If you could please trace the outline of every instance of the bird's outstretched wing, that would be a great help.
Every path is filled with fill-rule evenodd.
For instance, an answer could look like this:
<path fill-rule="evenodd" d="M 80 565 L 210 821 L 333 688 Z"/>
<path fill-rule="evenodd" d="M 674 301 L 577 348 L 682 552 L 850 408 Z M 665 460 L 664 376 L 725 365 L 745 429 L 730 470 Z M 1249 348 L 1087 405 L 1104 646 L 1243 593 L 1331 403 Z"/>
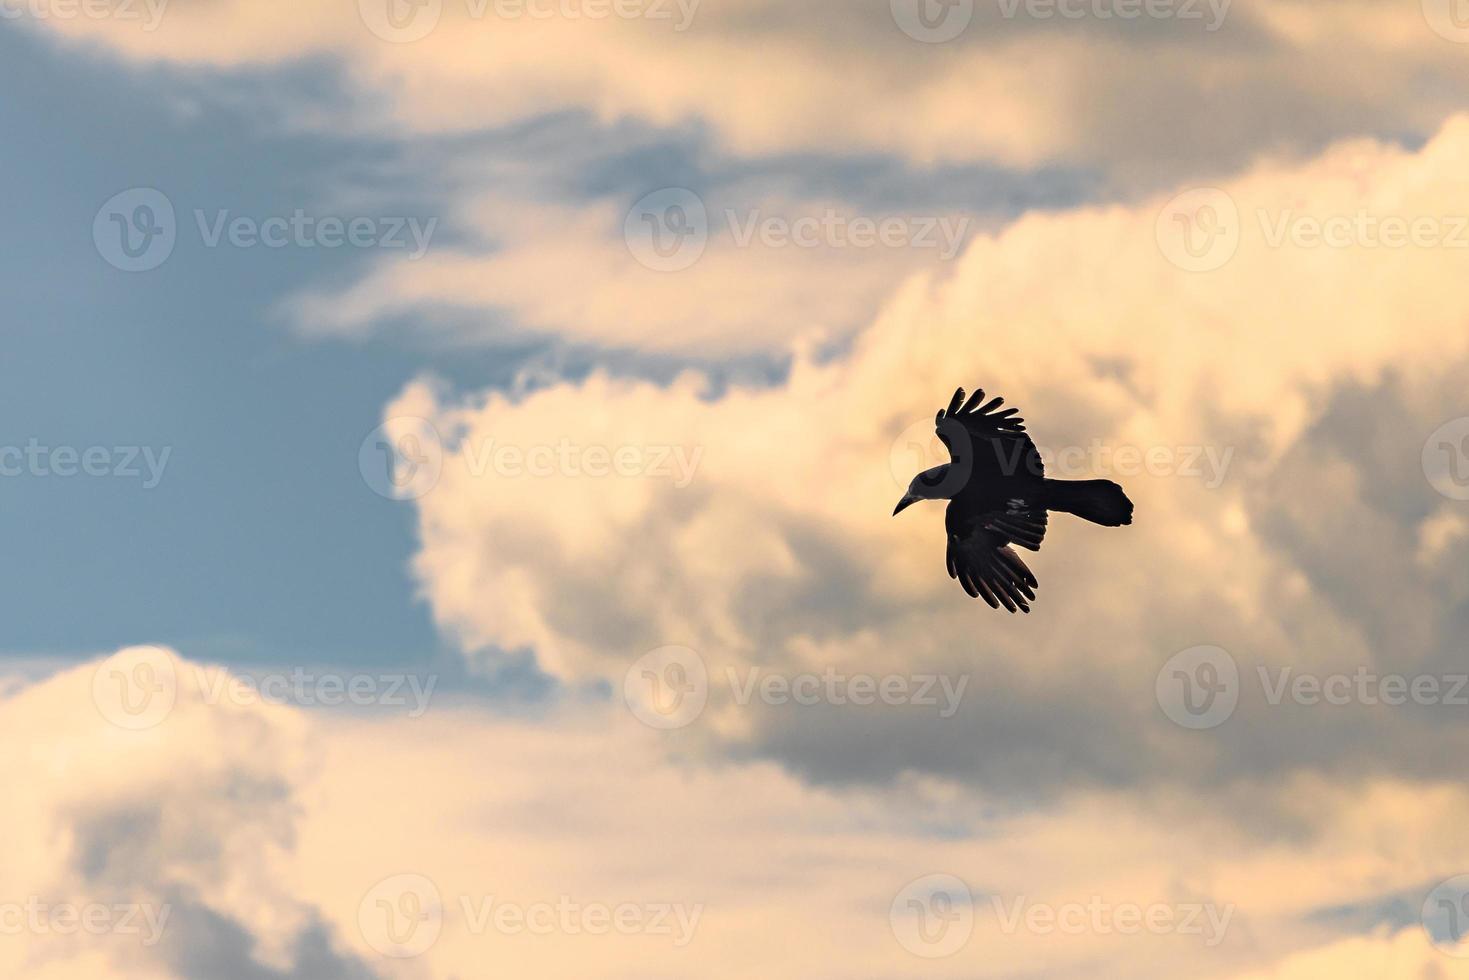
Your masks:
<path fill-rule="evenodd" d="M 1039 511 L 1039 523 L 1027 512 L 985 515 L 966 530 L 949 530 L 946 556 L 947 569 L 951 577 L 956 579 L 970 596 L 983 598 L 991 607 L 998 609 L 1002 605 L 1010 612 L 1030 612 L 1029 602 L 1034 600 L 1038 582 L 1033 573 L 1010 545 L 1011 540 L 1021 544 L 1021 538 L 1000 530 L 995 525 L 1002 522 L 1035 544 L 1026 547 L 1038 548 L 1045 529 L 1045 511 Z"/>
<path fill-rule="evenodd" d="M 950 452 L 956 466 L 977 474 L 1009 477 L 1030 476 L 1040 480 L 1044 475 L 1044 467 L 1037 448 L 1027 433 L 1024 420 L 1015 407 L 999 411 L 1005 399 L 997 397 L 985 402 L 984 390 L 977 390 L 965 402 L 965 390 L 961 387 L 955 393 L 947 409 L 939 411 L 936 417 L 937 436 Z"/>

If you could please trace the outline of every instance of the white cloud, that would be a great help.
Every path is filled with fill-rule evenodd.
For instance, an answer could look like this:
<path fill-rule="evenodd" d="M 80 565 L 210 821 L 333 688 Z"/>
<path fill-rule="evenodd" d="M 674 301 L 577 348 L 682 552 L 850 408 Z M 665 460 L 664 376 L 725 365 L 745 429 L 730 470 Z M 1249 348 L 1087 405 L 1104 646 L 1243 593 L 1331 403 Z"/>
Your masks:
<path fill-rule="evenodd" d="M 352 335 L 389 316 L 414 315 L 416 328 L 427 333 L 445 307 L 471 316 L 452 316 L 443 329 L 460 341 L 485 342 L 525 331 L 601 347 L 670 352 L 709 359 L 731 354 L 780 350 L 800 338 L 813 342 L 846 335 L 865 320 L 895 284 L 916 270 L 940 266 L 959 252 L 970 232 L 972 219 L 953 213 L 867 216 L 837 202 L 764 199 L 748 205 L 746 193 L 732 189 L 697 203 L 701 215 L 697 255 L 669 270 L 653 252 L 640 253 L 642 228 L 626 234 L 630 206 L 608 200 L 581 207 L 524 203 L 496 194 L 468 205 L 460 220 L 495 241 L 493 252 L 437 249 L 421 261 L 389 261 L 344 291 L 319 291 L 291 300 L 285 312 L 311 335 Z M 496 312 L 509 318 L 498 326 L 487 323 Z M 659 204 L 654 219 L 664 221 L 669 213 Z"/>
<path fill-rule="evenodd" d="M 976 4 L 969 28 L 950 44 L 920 44 L 904 34 L 885 0 L 783 4 L 762 0 L 698 4 L 691 19 L 496 16 L 508 7 L 448 1 L 414 7 L 411 28 L 433 28 L 412 44 L 381 41 L 366 25 L 386 26 L 385 0 L 363 0 L 361 8 L 316 0 L 281 11 L 242 1 L 169 5 L 152 31 L 135 20 L 49 17 L 35 22 L 71 37 L 101 40 L 133 58 L 196 65 L 271 64 L 320 53 L 339 57 L 398 125 L 420 132 L 495 126 L 573 108 L 605 123 L 633 117 L 660 127 L 705 122 L 723 148 L 738 154 L 886 152 L 916 161 L 989 161 L 1020 167 L 1069 162 L 1126 174 L 1211 173 L 1232 169 L 1262 151 L 1311 149 L 1332 138 L 1360 133 L 1428 133 L 1462 101 L 1468 76 L 1453 22 L 1425 15 L 1446 4 L 1259 2 L 1145 5 L 1169 11 L 1193 10 L 1199 17 L 1128 17 L 1132 4 Z"/>
<path fill-rule="evenodd" d="M 1469 352 L 1457 279 L 1465 251 L 1452 244 L 1395 247 L 1377 236 L 1425 220 L 1443 232 L 1469 210 L 1460 174 L 1469 151 L 1469 121 L 1457 118 L 1417 153 L 1365 142 L 1339 146 L 1309 164 L 1264 166 L 1223 184 L 1215 203 L 1235 209 L 1233 256 L 1208 273 L 1183 271 L 1165 196 L 1139 205 L 1032 215 L 974 242 L 952 276 L 910 282 L 844 356 L 818 363 L 799 356 L 787 380 L 771 387 L 735 387 L 712 399 L 696 374 L 667 387 L 597 375 L 516 398 L 492 393 L 456 404 L 427 385 L 413 385 L 384 414 L 433 419 L 451 447 L 439 487 L 418 502 L 423 546 L 414 564 L 438 621 L 471 652 L 532 647 L 543 667 L 562 679 L 613 683 L 642 653 L 674 642 L 699 650 L 717 677 L 730 667 L 973 671 L 985 679 L 953 730 L 1002 742 L 1013 758 L 954 752 L 952 736 L 890 718 L 806 717 L 789 725 L 778 712 L 738 710 L 716 691 L 703 733 L 747 750 L 770 752 L 813 774 L 882 777 L 914 767 L 1032 792 L 1072 780 L 1209 781 L 1357 758 L 1362 771 L 1426 763 L 1405 734 L 1422 720 L 1406 714 L 1316 717 L 1249 701 L 1226 743 L 1179 739 L 1152 701 L 1154 673 L 1173 652 L 1207 642 L 1228 646 L 1245 667 L 1441 669 L 1457 625 L 1442 582 L 1417 564 L 1418 521 L 1441 503 L 1417 464 L 1422 443 L 1448 409 L 1453 369 Z M 1015 621 L 970 604 L 943 572 L 939 507 L 888 517 L 908 474 L 925 466 L 897 439 L 912 423 L 924 423 L 958 383 L 988 385 L 1023 409 L 1042 447 L 1167 449 L 1174 469 L 1119 473 L 1120 457 L 1083 456 L 1083 466 L 1123 481 L 1138 506 L 1135 527 L 1109 531 L 1058 518 L 1033 566 L 1042 581 L 1036 618 Z M 565 444 L 575 447 L 679 447 L 701 460 L 688 487 L 663 477 L 586 477 L 578 466 L 510 477 L 475 465 L 491 445 L 527 451 Z M 1206 448 L 1230 466 L 1206 479 L 1185 469 Z M 1363 238 L 1311 245 L 1311 223 Z M 1359 446 L 1334 435 L 1358 417 L 1372 437 Z M 1455 745 L 1463 736 L 1440 712 L 1435 730 Z"/>
<path fill-rule="evenodd" d="M 1406 977 L 1436 965 L 1445 977 L 1464 975 L 1459 961 L 1426 950 L 1415 928 L 1351 941 L 1312 918 L 1322 908 L 1362 906 L 1422 890 L 1469 861 L 1462 787 L 1381 782 L 1355 791 L 1305 783 L 1289 787 L 1299 800 L 1312 799 L 1310 836 L 1275 840 L 1240 833 L 1227 818 L 1175 799 L 1080 793 L 1045 811 L 999 815 L 975 795 L 926 781 L 909 781 L 896 793 L 816 790 L 765 764 L 693 767 L 667 759 L 667 740 L 613 705 L 537 722 L 494 719 L 473 708 L 439 706 L 419 719 L 208 702 L 183 660 L 173 707 L 151 727 L 136 731 L 113 725 L 94 699 L 94 677 L 137 656 L 126 651 L 34 684 L 0 702 L 0 736 L 31 749 L 0 762 L 12 800 L 0 817 L 7 840 L 28 842 L 2 856 L 7 899 L 31 893 L 48 901 L 175 903 L 162 943 L 143 947 L 134 936 L 64 937 L 27 929 L 0 942 L 0 965 L 10 974 L 52 978 L 393 977 L 438 980 L 488 971 L 541 976 L 746 976 L 775 969 L 806 975 L 1011 976 L 1043 968 L 1053 976 L 1235 975 L 1282 960 L 1288 970 L 1354 949 L 1383 959 L 1383 976 Z M 909 882 L 937 873 L 958 878 L 973 895 L 973 932 L 948 959 L 929 959 L 905 949 L 890 923 L 890 908 Z M 406 875 L 429 885 L 438 903 L 420 907 L 432 936 L 400 922 L 396 940 L 417 955 L 401 960 L 379 954 L 381 899 L 407 894 L 376 887 Z M 583 929 L 587 909 L 648 911 L 626 935 Z M 655 928 L 649 910 L 681 907 L 692 932 Z M 1127 908 L 1152 909 L 1166 927 L 1129 931 Z M 1183 924 L 1196 906 L 1210 906 L 1223 932 Z M 536 929 L 516 926 L 519 910 L 531 910 Z"/>

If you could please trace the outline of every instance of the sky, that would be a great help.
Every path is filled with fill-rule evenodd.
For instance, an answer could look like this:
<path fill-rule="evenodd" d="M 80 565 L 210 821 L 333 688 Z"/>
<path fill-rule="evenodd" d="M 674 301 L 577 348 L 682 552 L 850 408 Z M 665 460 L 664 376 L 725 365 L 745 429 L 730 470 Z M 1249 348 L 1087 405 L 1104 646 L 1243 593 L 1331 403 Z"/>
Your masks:
<path fill-rule="evenodd" d="M 0 863 L 0 974 L 31 977 L 461 980 L 482 976 L 1446 978 L 1469 975 L 1469 564 L 1469 297 L 1469 12 L 1456 0 L 809 0 L 217 0 L 0 0 L 0 166 L 7 176 L 0 339 L 0 730 L 6 741 Z M 1058 514 L 1031 565 L 1041 583 L 1029 617 L 972 602 L 944 572 L 941 506 L 890 512 L 915 472 L 944 461 L 931 419 L 961 384 L 1020 408 L 1053 477 L 1116 479 L 1137 505 L 1133 527 L 1105 530 Z"/>

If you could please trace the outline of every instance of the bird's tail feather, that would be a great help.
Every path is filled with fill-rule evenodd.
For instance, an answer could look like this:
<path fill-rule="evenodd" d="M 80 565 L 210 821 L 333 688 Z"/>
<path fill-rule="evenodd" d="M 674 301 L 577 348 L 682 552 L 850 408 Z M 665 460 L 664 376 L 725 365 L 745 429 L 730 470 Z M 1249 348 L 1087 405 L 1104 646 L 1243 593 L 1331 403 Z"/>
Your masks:
<path fill-rule="evenodd" d="M 1131 524 L 1134 506 L 1119 485 L 1109 480 L 1075 481 L 1049 480 L 1045 481 L 1048 509 L 1071 514 L 1103 526 L 1113 527 Z"/>

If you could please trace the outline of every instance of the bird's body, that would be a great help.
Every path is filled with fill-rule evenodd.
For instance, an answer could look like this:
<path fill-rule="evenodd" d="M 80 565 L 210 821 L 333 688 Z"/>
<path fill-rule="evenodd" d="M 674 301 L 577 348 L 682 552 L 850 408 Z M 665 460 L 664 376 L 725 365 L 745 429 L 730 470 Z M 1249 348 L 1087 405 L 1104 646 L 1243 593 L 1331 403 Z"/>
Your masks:
<path fill-rule="evenodd" d="M 1048 511 L 1067 512 L 1108 527 L 1131 524 L 1133 505 L 1118 485 L 1109 481 L 1062 481 L 1045 479 L 1043 462 L 1015 409 L 999 411 L 1003 398 L 981 405 L 985 393 L 977 391 L 966 404 L 962 387 L 936 419 L 937 436 L 950 451 L 952 462 L 918 474 L 893 514 L 922 499 L 949 500 L 945 521 L 947 569 L 971 597 L 982 597 L 993 607 L 1028 613 L 1038 582 L 1011 545 L 1039 551 L 1048 526 Z"/>

